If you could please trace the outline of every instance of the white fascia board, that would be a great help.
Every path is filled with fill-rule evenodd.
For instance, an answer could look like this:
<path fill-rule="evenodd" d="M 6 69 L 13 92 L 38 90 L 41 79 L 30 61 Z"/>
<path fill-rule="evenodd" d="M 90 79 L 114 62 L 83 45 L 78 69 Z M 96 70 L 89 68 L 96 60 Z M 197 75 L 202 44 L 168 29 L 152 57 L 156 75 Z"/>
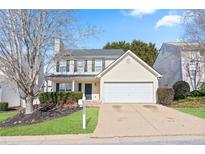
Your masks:
<path fill-rule="evenodd" d="M 127 55 L 129 55 L 129 54 L 133 57 L 149 71 L 157 77 L 160 78 L 163 76 L 160 74 L 146 63 L 136 55 L 130 50 L 129 50 L 126 52 L 111 64 L 104 70 L 97 75 L 96 78 L 100 78 L 101 77 L 113 67 Z"/>

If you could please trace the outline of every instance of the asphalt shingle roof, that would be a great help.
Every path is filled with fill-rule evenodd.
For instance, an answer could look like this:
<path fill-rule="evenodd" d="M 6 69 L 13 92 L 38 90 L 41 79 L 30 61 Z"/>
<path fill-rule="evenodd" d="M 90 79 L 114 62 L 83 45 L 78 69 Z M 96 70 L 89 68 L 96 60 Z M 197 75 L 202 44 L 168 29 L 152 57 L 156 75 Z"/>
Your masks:
<path fill-rule="evenodd" d="M 166 42 L 162 44 L 166 46 L 167 46 L 171 45 L 179 48 L 181 50 L 175 50 L 178 51 L 197 51 L 201 50 L 205 48 L 205 41 L 201 42 Z"/>
<path fill-rule="evenodd" d="M 165 44 L 169 44 L 177 46 L 194 46 L 205 45 L 205 41 L 199 42 L 185 42 L 179 41 L 181 42 L 165 42 Z"/>
<path fill-rule="evenodd" d="M 121 49 L 67 49 L 63 50 L 59 53 L 64 53 L 62 54 L 66 55 L 70 56 L 68 55 L 79 57 L 79 56 L 82 57 L 119 57 L 125 52 Z"/>

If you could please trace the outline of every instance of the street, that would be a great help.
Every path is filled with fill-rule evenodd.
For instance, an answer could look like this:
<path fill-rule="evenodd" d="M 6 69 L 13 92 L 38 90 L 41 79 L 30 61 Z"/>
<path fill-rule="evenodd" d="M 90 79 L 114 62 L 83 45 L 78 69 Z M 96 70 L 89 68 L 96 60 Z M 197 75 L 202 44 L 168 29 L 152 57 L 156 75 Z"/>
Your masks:
<path fill-rule="evenodd" d="M 41 136 L 16 136 L 0 137 L 0 144 L 3 145 L 102 145 L 152 145 L 205 145 L 205 136 L 160 136 L 140 137 L 122 137 L 102 138 L 94 138 L 89 135 L 85 135 L 82 134 L 78 135 L 61 135 Z"/>

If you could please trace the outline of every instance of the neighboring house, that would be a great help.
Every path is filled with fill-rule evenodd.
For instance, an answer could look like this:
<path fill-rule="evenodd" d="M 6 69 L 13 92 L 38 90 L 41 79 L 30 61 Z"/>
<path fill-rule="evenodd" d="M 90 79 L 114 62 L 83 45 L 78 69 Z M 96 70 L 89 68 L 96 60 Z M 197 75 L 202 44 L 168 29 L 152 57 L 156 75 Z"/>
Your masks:
<path fill-rule="evenodd" d="M 13 82 L 7 78 L 6 77 L 1 71 L 0 73 L 0 102 L 8 102 L 10 108 L 11 107 L 18 107 L 20 106 L 25 107 L 25 103 L 20 97 L 18 89 L 15 83 Z M 43 70 L 42 68 L 38 75 L 37 85 L 38 83 L 38 85 L 42 85 L 44 81 Z M 38 99 L 36 99 L 35 101 L 34 99 L 34 104 L 39 103 Z"/>
<path fill-rule="evenodd" d="M 204 75 L 205 69 L 205 55 L 204 44 L 195 42 L 190 43 L 186 42 L 170 42 L 166 43 L 163 43 L 162 46 L 159 51 L 159 54 L 153 66 L 153 68 L 163 75 L 163 76 L 159 81 L 159 85 L 162 86 L 167 86 L 171 87 L 177 81 L 181 81 L 181 80 L 185 81 L 189 83 L 192 91 L 193 90 L 199 88 L 200 84 L 205 81 L 205 73 Z"/>
<path fill-rule="evenodd" d="M 21 106 L 20 105 L 20 99 L 17 88 L 16 88 L 15 84 L 6 78 L 5 77 L 2 72 L 1 74 L 0 72 L 0 102 L 7 102 L 9 103 L 9 107 Z"/>
<path fill-rule="evenodd" d="M 49 75 L 47 79 L 52 81 L 53 88 L 52 91 L 82 91 L 87 100 L 91 100 L 106 103 L 157 103 L 156 91 L 158 87 L 158 79 L 162 76 L 133 53 L 130 50 L 125 53 L 120 49 L 64 49 L 62 43 L 63 42 L 55 41 L 55 49 L 56 57 L 60 57 L 55 62 L 55 68 L 52 74 Z"/>

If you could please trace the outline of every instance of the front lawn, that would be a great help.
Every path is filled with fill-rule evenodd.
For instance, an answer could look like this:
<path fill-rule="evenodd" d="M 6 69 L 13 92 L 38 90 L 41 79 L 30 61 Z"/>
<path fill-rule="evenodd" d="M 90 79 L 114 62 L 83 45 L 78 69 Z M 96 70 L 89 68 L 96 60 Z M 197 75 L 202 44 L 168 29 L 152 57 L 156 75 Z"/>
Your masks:
<path fill-rule="evenodd" d="M 187 97 L 187 98 L 176 101 L 174 101 L 174 103 L 170 106 L 173 107 L 178 110 L 184 112 L 198 117 L 203 118 L 205 119 L 205 97 Z"/>
<path fill-rule="evenodd" d="M 0 122 L 8 118 L 17 114 L 17 112 L 0 112 Z"/>
<path fill-rule="evenodd" d="M 177 110 L 190 114 L 191 114 L 198 117 L 203 118 L 205 119 L 205 108 L 177 108 Z"/>
<path fill-rule="evenodd" d="M 64 134 L 73 134 L 88 133 L 92 133 L 95 129 L 97 124 L 98 118 L 98 108 L 87 108 L 87 127 L 86 129 L 82 129 L 82 110 L 74 113 L 70 115 L 56 119 L 36 124 L 24 126 L 20 126 L 11 128 L 0 128 L 0 136 L 14 136 L 33 135 L 45 135 Z M 5 115 L 0 114 L 0 120 L 2 119 L 4 120 L 5 119 Z"/>

